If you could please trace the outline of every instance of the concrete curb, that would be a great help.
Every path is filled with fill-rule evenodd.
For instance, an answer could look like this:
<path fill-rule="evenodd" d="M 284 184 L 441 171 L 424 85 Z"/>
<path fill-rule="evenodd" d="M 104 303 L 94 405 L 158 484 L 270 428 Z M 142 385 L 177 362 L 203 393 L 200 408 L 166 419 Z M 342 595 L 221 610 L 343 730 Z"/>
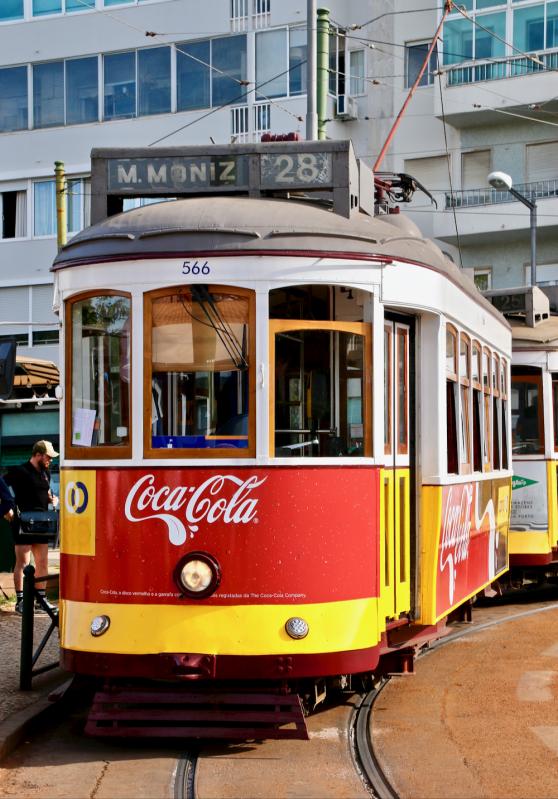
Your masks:
<path fill-rule="evenodd" d="M 26 736 L 32 733 L 35 726 L 53 716 L 58 712 L 72 681 L 66 678 L 49 693 L 55 697 L 52 701 L 45 695 L 27 707 L 8 716 L 4 721 L 0 722 L 0 764 L 15 750 Z"/>

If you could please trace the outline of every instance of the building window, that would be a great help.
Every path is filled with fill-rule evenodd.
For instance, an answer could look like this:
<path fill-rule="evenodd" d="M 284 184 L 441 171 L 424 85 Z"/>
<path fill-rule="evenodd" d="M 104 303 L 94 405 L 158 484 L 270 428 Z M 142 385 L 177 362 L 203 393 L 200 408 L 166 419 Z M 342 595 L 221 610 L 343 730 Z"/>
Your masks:
<path fill-rule="evenodd" d="M 218 106 L 234 102 L 241 102 L 248 88 L 240 83 L 247 80 L 247 55 L 246 36 L 240 35 L 213 39 L 212 44 L 212 86 L 212 106 Z"/>
<path fill-rule="evenodd" d="M 306 93 L 307 89 L 306 61 L 307 55 L 307 34 L 306 29 L 296 28 L 289 29 L 289 95 L 296 95 Z"/>
<path fill-rule="evenodd" d="M 27 66 L 0 69 L 0 132 L 5 132 L 26 129 L 28 125 L 28 113 Z"/>
<path fill-rule="evenodd" d="M 1 224 L 0 239 L 26 238 L 27 233 L 27 191 L 7 191 L 0 193 L 0 208 Z"/>
<path fill-rule="evenodd" d="M 262 99 L 287 95 L 288 78 L 287 73 L 287 29 L 280 29 L 256 33 L 256 49 L 255 53 L 256 65 L 256 86 L 261 88 L 261 94 L 258 90 L 256 95 L 257 99 Z"/>
<path fill-rule="evenodd" d="M 33 0 L 32 9 L 33 16 L 39 16 L 66 12 L 83 11 L 95 8 L 95 0 Z"/>
<path fill-rule="evenodd" d="M 341 29 L 330 25 L 329 46 L 329 91 L 334 97 L 345 94 L 345 33 Z"/>
<path fill-rule="evenodd" d="M 462 153 L 461 159 L 462 175 L 462 190 L 478 189 L 484 187 L 487 181 L 487 176 L 490 172 L 491 158 L 491 150 L 487 149 Z"/>
<path fill-rule="evenodd" d="M 406 44 L 405 48 L 406 64 L 405 72 L 406 80 L 406 86 L 409 87 L 413 85 L 419 73 L 430 46 L 432 42 L 428 41 L 426 42 L 411 44 Z M 430 57 L 428 65 L 424 72 L 418 85 L 423 86 L 431 85 L 434 81 L 434 76 L 438 66 L 437 48 L 435 47 Z"/>
<path fill-rule="evenodd" d="M 60 125 L 64 125 L 64 61 L 59 61 L 33 65 L 33 123 L 35 128 L 41 128 Z"/>
<path fill-rule="evenodd" d="M 487 291 L 491 289 L 492 285 L 492 272 L 491 268 L 483 268 L 481 269 L 474 269 L 474 282 L 479 291 Z"/>
<path fill-rule="evenodd" d="M 180 111 L 211 107 L 210 50 L 210 41 L 182 43 L 176 46 L 177 70 L 177 110 Z"/>
<path fill-rule="evenodd" d="M 136 115 L 136 52 L 124 52 L 104 56 L 104 120 L 132 118 Z"/>
<path fill-rule="evenodd" d="M 349 53 L 349 94 L 353 96 L 361 95 L 365 93 L 365 65 L 364 50 L 356 50 Z"/>
<path fill-rule="evenodd" d="M 34 221 L 33 228 L 34 236 L 56 236 L 56 185 L 54 180 L 34 182 L 34 204 L 33 213 Z M 90 181 L 79 178 L 67 180 L 67 232 L 74 235 L 90 223 Z"/>
<path fill-rule="evenodd" d="M 69 60 L 65 62 L 66 76 L 66 124 L 78 124 L 97 121 L 99 116 L 98 111 L 98 60 L 96 56 L 81 59 Z"/>
<path fill-rule="evenodd" d="M 170 47 L 151 48 L 139 50 L 137 54 L 138 78 L 138 108 L 140 116 L 164 113 L 169 113 L 171 109 L 170 70 Z"/>
<path fill-rule="evenodd" d="M 0 4 L 0 21 L 5 21 L 23 19 L 24 15 L 24 9 L 23 0 L 3 0 Z"/>

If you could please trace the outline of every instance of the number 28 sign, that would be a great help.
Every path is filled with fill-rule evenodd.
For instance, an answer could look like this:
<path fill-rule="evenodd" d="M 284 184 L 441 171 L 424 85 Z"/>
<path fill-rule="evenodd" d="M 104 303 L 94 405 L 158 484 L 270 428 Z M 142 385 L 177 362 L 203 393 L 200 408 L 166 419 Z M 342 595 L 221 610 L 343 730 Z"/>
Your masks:
<path fill-rule="evenodd" d="M 261 154 L 261 185 L 265 187 L 283 187 L 296 185 L 309 186 L 325 186 L 332 183 L 332 153 L 323 152 L 307 153 L 277 154 Z"/>

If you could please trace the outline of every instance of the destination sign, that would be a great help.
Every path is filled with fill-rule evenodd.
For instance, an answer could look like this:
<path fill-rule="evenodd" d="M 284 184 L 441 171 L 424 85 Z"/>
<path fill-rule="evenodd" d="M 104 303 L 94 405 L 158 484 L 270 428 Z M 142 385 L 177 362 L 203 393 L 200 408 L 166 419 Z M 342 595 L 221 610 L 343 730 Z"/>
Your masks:
<path fill-rule="evenodd" d="M 147 158 L 117 158 L 108 160 L 108 191 L 113 193 L 138 195 L 139 191 L 146 194 L 153 193 L 159 194 L 167 192 L 186 193 L 229 187 L 235 189 L 248 189 L 248 156 L 244 155 L 230 154 L 218 156 Z"/>
<path fill-rule="evenodd" d="M 502 313 L 524 312 L 527 310 L 526 305 L 526 295 L 523 293 L 512 293 L 508 294 L 490 295 L 490 300 L 495 307 Z"/>
<path fill-rule="evenodd" d="M 293 153 L 265 153 L 261 155 L 261 187 L 266 188 L 287 188 L 291 186 L 300 186 L 317 188 L 330 186 L 333 180 L 332 159 L 332 154 L 327 152 L 297 152 Z"/>

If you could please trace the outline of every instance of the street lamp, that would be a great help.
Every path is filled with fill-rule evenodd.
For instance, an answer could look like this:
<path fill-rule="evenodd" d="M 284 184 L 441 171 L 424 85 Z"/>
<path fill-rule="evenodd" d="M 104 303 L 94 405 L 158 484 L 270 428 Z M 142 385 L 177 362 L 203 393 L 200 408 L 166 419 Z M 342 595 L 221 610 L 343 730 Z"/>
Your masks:
<path fill-rule="evenodd" d="M 507 191 L 523 204 L 529 208 L 530 214 L 531 265 L 531 285 L 535 287 L 537 283 L 536 274 L 536 239 L 537 209 L 536 202 L 529 199 L 513 188 L 512 178 L 507 173 L 495 171 L 488 175 L 487 180 L 490 186 L 499 191 Z"/>

